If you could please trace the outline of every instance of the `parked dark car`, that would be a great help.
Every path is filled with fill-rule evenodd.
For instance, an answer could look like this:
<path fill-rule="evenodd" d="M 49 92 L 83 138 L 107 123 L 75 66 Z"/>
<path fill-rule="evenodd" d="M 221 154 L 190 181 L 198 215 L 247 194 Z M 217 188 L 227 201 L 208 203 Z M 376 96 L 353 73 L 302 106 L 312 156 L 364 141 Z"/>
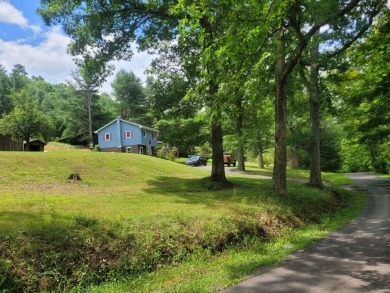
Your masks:
<path fill-rule="evenodd" d="M 206 166 L 208 158 L 206 157 L 195 155 L 193 156 L 192 156 L 186 161 L 185 162 L 186 165 L 190 165 L 197 166 L 202 165 Z"/>

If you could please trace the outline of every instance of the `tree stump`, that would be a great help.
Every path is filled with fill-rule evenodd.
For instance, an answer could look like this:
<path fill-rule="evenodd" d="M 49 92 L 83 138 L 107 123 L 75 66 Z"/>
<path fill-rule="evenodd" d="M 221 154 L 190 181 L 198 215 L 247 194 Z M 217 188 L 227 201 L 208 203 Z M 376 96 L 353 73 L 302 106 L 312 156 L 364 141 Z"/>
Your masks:
<path fill-rule="evenodd" d="M 80 178 L 79 174 L 73 173 L 75 174 L 70 174 L 67 179 L 69 183 L 70 182 L 74 182 L 81 181 L 81 176 Z"/>

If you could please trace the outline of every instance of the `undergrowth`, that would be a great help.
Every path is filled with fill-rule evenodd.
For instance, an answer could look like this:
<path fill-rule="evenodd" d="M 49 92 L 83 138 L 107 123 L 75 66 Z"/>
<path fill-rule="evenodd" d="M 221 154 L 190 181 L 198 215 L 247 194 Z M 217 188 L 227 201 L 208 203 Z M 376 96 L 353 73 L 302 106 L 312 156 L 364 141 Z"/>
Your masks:
<path fill-rule="evenodd" d="M 94 218 L 77 216 L 67 225 L 55 217 L 50 221 L 28 231 L 21 231 L 14 236 L 0 236 L 0 288 L 5 292 L 26 292 L 49 291 L 58 292 L 81 291 L 92 284 L 97 284 L 119 278 L 157 270 L 166 265 L 174 265 L 185 260 L 190 256 L 203 250 L 216 255 L 233 246 L 245 246 L 245 239 L 256 239 L 266 242 L 271 238 L 282 236 L 286 229 L 301 228 L 312 223 L 320 223 L 322 219 L 334 213 L 341 207 L 347 207 L 351 198 L 347 193 L 328 189 L 323 195 L 316 197 L 291 197 L 286 200 L 264 199 L 271 202 L 266 208 L 242 209 L 230 217 L 214 218 L 203 222 L 183 216 L 168 218 L 159 218 L 155 220 L 135 221 L 128 220 L 124 222 L 104 223 Z"/>

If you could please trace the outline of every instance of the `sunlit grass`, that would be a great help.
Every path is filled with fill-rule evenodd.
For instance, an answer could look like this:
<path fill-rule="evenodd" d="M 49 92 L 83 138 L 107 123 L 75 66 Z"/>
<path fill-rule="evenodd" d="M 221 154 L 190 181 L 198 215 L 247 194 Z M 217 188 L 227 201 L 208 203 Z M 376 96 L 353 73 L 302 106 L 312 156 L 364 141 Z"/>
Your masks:
<path fill-rule="evenodd" d="M 341 195 L 341 200 L 334 196 L 334 190 L 320 190 L 307 187 L 300 182 L 292 181 L 288 183 L 289 198 L 281 199 L 270 196 L 271 181 L 254 176 L 227 175 L 234 187 L 222 190 L 211 190 L 205 187 L 210 172 L 165 160 L 136 154 L 56 151 L 43 153 L 2 152 L 0 158 L 0 248 L 0 274 L 12 276 L 16 271 L 28 285 L 29 290 L 44 291 L 56 290 L 66 292 L 72 288 L 84 292 L 87 286 L 107 280 L 113 281 L 105 285 L 91 288 L 92 292 L 210 292 L 224 288 L 244 278 L 256 268 L 278 264 L 283 256 L 312 242 L 353 217 L 354 213 L 362 204 L 346 193 Z M 306 178 L 307 171 L 295 170 L 288 173 L 295 178 Z M 70 173 L 78 173 L 83 180 L 76 182 L 67 179 Z M 351 204 L 349 210 L 344 209 L 339 213 L 340 203 Z M 256 170 L 256 166 L 247 166 L 266 175 L 270 169 Z"/>
<path fill-rule="evenodd" d="M 273 171 L 273 166 L 267 166 L 264 168 L 259 168 L 257 164 L 252 162 L 246 162 L 245 165 L 245 171 L 249 174 L 255 174 L 263 176 L 272 177 Z M 310 174 L 308 170 L 298 169 L 294 169 L 288 168 L 287 171 L 287 177 L 291 179 L 308 179 Z"/>
<path fill-rule="evenodd" d="M 340 173 L 334 173 L 326 172 L 322 172 L 322 177 L 324 182 L 328 182 L 337 185 L 343 185 L 352 184 L 353 180 L 348 177 L 344 175 L 346 174 Z"/>
<path fill-rule="evenodd" d="M 56 142 L 50 142 L 45 146 L 44 150 L 48 152 L 55 151 L 61 151 L 59 152 L 66 151 L 90 151 L 90 149 L 89 148 L 82 145 L 72 145 L 64 143 Z"/>
<path fill-rule="evenodd" d="M 250 277 L 278 266 L 283 263 L 283 259 L 288 255 L 296 251 L 304 248 L 327 236 L 331 232 L 341 227 L 358 215 L 365 200 L 365 196 L 358 196 L 353 204 L 349 209 L 341 210 L 337 214 L 323 220 L 322 224 L 315 224 L 299 229 L 286 229 L 278 236 L 266 242 L 248 239 L 245 248 L 232 246 L 222 253 L 214 256 L 206 251 L 192 255 L 187 261 L 176 265 L 163 267 L 159 270 L 151 273 L 147 273 L 98 286 L 92 286 L 85 292 L 97 293 L 113 292 L 117 293 L 134 292 L 196 292 L 203 293 L 216 292 L 246 279 Z"/>

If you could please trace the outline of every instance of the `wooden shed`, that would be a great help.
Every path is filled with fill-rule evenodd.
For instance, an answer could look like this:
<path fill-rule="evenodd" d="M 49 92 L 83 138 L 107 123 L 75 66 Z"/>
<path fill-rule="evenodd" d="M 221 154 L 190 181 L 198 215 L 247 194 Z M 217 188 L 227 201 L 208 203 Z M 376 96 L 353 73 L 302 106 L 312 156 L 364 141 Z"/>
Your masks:
<path fill-rule="evenodd" d="M 39 153 L 39 151 L 43 152 L 45 145 L 47 144 L 39 140 L 31 140 L 29 143 L 29 145 L 30 149 L 28 150 L 26 142 L 24 142 L 24 151 L 38 151 Z"/>

